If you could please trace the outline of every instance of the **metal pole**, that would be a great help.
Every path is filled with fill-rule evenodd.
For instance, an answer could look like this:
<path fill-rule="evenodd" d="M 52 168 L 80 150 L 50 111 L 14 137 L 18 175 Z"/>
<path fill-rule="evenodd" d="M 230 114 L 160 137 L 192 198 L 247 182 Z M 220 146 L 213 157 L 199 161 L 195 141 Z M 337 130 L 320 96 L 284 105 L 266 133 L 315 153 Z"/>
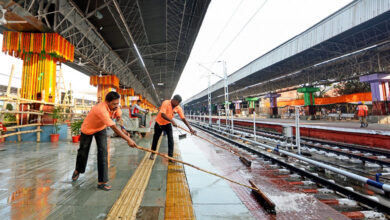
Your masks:
<path fill-rule="evenodd" d="M 253 112 L 253 132 L 255 142 L 257 138 L 256 135 L 256 123 L 255 116 L 255 112 Z"/>
<path fill-rule="evenodd" d="M 299 119 L 299 111 L 298 107 L 295 107 L 295 121 L 296 137 L 296 145 L 298 149 L 298 154 L 301 154 L 300 143 L 300 136 Z"/>
<path fill-rule="evenodd" d="M 232 113 L 231 118 L 231 130 L 233 134 L 234 132 L 234 116 Z"/>
<path fill-rule="evenodd" d="M 220 111 L 218 111 L 218 124 L 219 132 L 221 130 L 221 126 L 220 115 Z"/>
<path fill-rule="evenodd" d="M 229 103 L 228 86 L 228 81 L 227 72 L 226 61 L 222 61 L 223 65 L 224 81 L 225 104 L 225 109 L 226 123 L 226 127 L 228 127 L 229 111 Z"/>
<path fill-rule="evenodd" d="M 209 73 L 208 78 L 208 100 L 209 116 L 209 126 L 213 125 L 212 124 L 212 120 L 211 119 L 212 115 L 211 104 L 211 86 L 210 77 L 211 77 Z"/>

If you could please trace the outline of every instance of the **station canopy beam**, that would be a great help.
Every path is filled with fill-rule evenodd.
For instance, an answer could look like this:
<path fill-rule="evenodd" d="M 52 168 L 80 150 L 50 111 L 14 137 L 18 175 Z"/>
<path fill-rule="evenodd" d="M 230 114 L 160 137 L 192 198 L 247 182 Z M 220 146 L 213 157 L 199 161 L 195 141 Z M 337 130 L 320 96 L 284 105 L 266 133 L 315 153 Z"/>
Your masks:
<path fill-rule="evenodd" d="M 159 104 L 161 100 L 171 98 L 186 63 L 208 7 L 210 0 L 203 0 L 193 1 L 185 0 L 181 1 L 171 0 L 162 1 L 146 0 L 45 0 L 38 1 L 31 0 L 0 0 L 0 4 L 7 10 L 6 19 L 27 21 L 27 24 L 7 24 L 0 27 L 0 31 L 7 30 L 25 32 L 56 32 L 75 46 L 75 60 L 66 64 L 90 76 L 99 75 L 115 75 L 119 78 L 121 86 L 131 88 L 155 105 Z"/>

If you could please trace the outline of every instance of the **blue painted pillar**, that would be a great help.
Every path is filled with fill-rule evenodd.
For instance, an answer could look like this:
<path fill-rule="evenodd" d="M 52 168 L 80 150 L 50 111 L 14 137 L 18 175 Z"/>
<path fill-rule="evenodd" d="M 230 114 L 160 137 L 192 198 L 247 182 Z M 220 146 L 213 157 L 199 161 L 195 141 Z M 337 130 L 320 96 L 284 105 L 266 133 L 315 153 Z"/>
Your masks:
<path fill-rule="evenodd" d="M 268 93 L 265 97 L 270 99 L 270 113 L 271 117 L 275 117 L 276 118 L 278 117 L 278 113 L 277 98 L 281 96 L 281 94 L 275 93 Z"/>
<path fill-rule="evenodd" d="M 390 113 L 390 102 L 389 104 L 390 99 L 389 88 L 390 74 L 386 73 L 375 73 L 370 75 L 362 76 L 360 77 L 360 81 L 363 82 L 369 82 L 370 84 L 372 96 L 372 100 L 373 106 L 372 113 L 375 115 L 389 115 Z"/>

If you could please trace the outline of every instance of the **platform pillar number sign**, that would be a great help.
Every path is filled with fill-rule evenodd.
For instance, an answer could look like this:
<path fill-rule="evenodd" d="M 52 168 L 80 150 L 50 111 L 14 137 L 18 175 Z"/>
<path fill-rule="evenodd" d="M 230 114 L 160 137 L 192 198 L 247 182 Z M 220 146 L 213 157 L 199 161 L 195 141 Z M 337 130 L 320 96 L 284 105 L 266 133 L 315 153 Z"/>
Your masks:
<path fill-rule="evenodd" d="M 298 88 L 297 91 L 299 93 L 304 93 L 304 106 L 308 106 L 309 108 L 309 114 L 310 116 L 314 116 L 315 114 L 315 100 L 314 93 L 320 91 L 320 89 L 315 87 L 301 87 L 303 88 Z"/>
<path fill-rule="evenodd" d="M 251 98 L 246 98 L 244 99 L 248 102 L 249 106 L 248 105 L 249 110 L 249 114 L 251 114 L 255 112 L 255 102 L 259 100 L 259 98 L 255 97 L 249 97 Z"/>
<path fill-rule="evenodd" d="M 371 75 L 361 76 L 359 81 L 364 82 L 368 82 L 370 83 L 372 98 L 373 107 L 372 112 L 373 115 L 389 115 L 390 113 L 390 98 L 389 89 L 390 73 L 376 73 Z"/>
<path fill-rule="evenodd" d="M 281 96 L 281 94 L 275 93 L 268 93 L 265 97 L 270 99 L 270 113 L 271 117 L 277 118 L 278 117 L 278 113 L 277 98 Z"/>
<path fill-rule="evenodd" d="M 119 79 L 114 75 L 106 75 L 102 76 L 91 76 L 90 79 L 90 85 L 92 85 L 98 87 L 97 98 L 97 99 L 99 103 L 105 101 L 105 96 L 111 91 L 117 91 L 119 88 Z"/>
<path fill-rule="evenodd" d="M 68 61 L 73 62 L 74 58 L 74 46 L 58 34 L 56 33 L 29 33 L 5 31 L 3 33 L 3 42 L 2 51 L 7 54 L 22 59 L 23 61 L 21 93 L 21 98 L 32 100 L 36 100 L 55 103 L 56 91 L 56 68 L 58 64 Z"/>

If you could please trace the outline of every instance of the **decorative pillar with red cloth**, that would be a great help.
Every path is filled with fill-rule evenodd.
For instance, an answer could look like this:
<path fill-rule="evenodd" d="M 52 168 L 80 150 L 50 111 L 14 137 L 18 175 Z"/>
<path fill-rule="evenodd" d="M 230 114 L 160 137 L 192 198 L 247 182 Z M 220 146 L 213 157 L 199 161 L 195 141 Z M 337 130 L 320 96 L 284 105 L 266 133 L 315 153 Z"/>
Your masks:
<path fill-rule="evenodd" d="M 390 95 L 389 88 L 390 74 L 386 73 L 375 73 L 370 75 L 362 76 L 360 77 L 360 81 L 363 82 L 368 82 L 370 83 L 372 98 L 373 107 L 372 112 L 373 115 L 389 115 L 390 113 Z"/>
<path fill-rule="evenodd" d="M 277 98 L 281 96 L 281 94 L 275 93 L 268 93 L 265 97 L 270 99 L 270 113 L 271 117 L 276 117 L 274 118 L 278 117 L 278 113 Z"/>
<path fill-rule="evenodd" d="M 309 114 L 310 116 L 314 116 L 315 114 L 315 98 L 313 93 L 320 91 L 320 89 L 315 87 L 303 87 L 297 89 L 297 92 L 302 93 L 304 93 L 304 105 L 309 107 Z M 314 119 L 313 117 L 312 119 Z"/>
<path fill-rule="evenodd" d="M 235 103 L 234 104 L 235 108 L 235 114 L 240 114 L 241 112 L 241 106 L 242 100 L 235 100 L 231 102 Z"/>

